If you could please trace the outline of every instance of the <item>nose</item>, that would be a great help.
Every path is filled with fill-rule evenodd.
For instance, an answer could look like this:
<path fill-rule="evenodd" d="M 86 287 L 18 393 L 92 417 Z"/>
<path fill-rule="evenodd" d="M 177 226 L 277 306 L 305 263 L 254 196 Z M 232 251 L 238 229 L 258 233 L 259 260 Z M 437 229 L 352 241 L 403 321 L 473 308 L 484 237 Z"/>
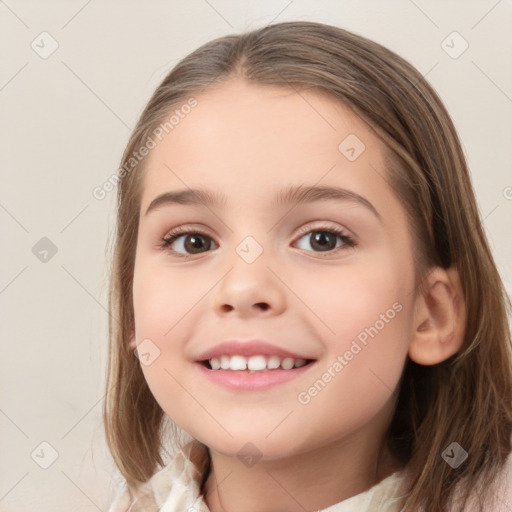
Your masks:
<path fill-rule="evenodd" d="M 236 254 L 232 261 L 231 268 L 215 289 L 214 302 L 214 308 L 218 315 L 233 315 L 243 318 L 255 316 L 274 316 L 283 312 L 286 307 L 285 285 L 275 276 L 279 273 L 268 267 L 266 259 L 261 256 L 254 262 L 248 263 Z"/>

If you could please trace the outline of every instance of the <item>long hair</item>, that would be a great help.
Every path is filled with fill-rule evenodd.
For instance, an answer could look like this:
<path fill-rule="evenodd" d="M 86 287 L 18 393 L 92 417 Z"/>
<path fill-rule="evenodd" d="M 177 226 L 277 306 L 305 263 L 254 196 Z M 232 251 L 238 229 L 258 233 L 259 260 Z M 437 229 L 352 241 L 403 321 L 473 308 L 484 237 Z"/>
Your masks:
<path fill-rule="evenodd" d="M 385 145 L 386 172 L 390 183 L 407 213 L 414 242 L 417 293 L 421 293 L 423 280 L 431 267 L 455 268 L 460 276 L 468 314 L 463 345 L 454 357 L 433 366 L 420 366 L 408 358 L 401 380 L 396 409 L 386 437 L 389 447 L 408 473 L 408 485 L 404 500 L 405 511 L 424 509 L 444 512 L 461 491 L 461 511 L 472 490 L 483 496 L 503 466 L 511 448 L 512 418 L 512 371 L 511 340 L 507 316 L 510 305 L 483 230 L 465 158 L 454 125 L 438 95 L 413 66 L 393 52 L 372 41 L 340 28 L 312 22 L 285 22 L 241 34 L 222 37 L 201 46 L 177 64 L 157 88 L 135 126 L 121 162 L 118 185 L 118 207 L 110 287 L 109 355 L 104 420 L 107 442 L 115 463 L 131 489 L 148 480 L 162 464 L 164 414 L 148 388 L 138 361 L 127 345 L 134 331 L 132 288 L 144 160 L 133 159 L 154 131 L 175 110 L 200 93 L 235 76 L 257 85 L 323 92 L 352 109 Z M 454 440 L 470 455 L 461 466 L 453 470 L 440 455 Z"/>

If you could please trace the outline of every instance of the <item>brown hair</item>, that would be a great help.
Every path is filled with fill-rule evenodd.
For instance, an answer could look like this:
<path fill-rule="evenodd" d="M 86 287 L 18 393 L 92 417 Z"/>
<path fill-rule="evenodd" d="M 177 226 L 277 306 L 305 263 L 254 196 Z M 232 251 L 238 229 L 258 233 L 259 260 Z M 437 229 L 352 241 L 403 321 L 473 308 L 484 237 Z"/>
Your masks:
<path fill-rule="evenodd" d="M 402 376 L 395 414 L 386 437 L 390 447 L 407 471 L 409 482 L 404 502 L 407 511 L 422 509 L 446 511 L 460 489 L 462 493 L 461 511 L 471 491 L 477 490 L 482 496 L 501 469 L 511 449 L 512 417 L 512 369 L 511 342 L 506 310 L 510 305 L 483 231 L 465 158 L 455 128 L 438 95 L 411 64 L 381 45 L 341 28 L 310 22 L 289 22 L 276 24 L 239 35 L 224 36 L 205 44 L 179 62 L 158 87 L 139 119 L 122 158 L 121 169 L 172 110 L 203 90 L 236 75 L 254 84 L 321 91 L 352 109 L 385 144 L 387 168 L 390 182 L 409 215 L 415 243 L 417 294 L 422 290 L 422 281 L 432 267 L 455 268 L 460 276 L 467 309 L 467 321 L 463 346 L 455 356 L 435 366 L 421 366 L 408 359 Z M 107 442 L 115 462 L 131 489 L 148 480 L 162 463 L 164 413 L 149 390 L 138 361 L 127 345 L 134 329 L 132 286 L 139 214 L 143 162 L 119 175 L 118 210 L 109 304 L 111 315 L 109 327 L 110 345 L 104 419 Z M 461 466 L 454 470 L 441 458 L 442 451 L 455 440 L 470 454 Z"/>

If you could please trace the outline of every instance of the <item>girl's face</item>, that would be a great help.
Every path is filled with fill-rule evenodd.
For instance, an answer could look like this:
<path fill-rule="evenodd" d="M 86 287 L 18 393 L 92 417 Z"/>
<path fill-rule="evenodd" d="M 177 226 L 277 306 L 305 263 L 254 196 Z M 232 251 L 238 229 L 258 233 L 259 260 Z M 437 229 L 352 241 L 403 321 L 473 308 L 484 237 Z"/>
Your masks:
<path fill-rule="evenodd" d="M 404 365 L 413 324 L 414 260 L 406 213 L 386 181 L 382 144 L 348 108 L 319 93 L 258 86 L 235 80 L 197 96 L 194 108 L 182 108 L 146 157 L 134 275 L 135 344 L 140 344 L 141 366 L 150 389 L 167 415 L 192 436 L 223 455 L 234 456 L 243 448 L 267 459 L 278 459 L 325 446 L 381 436 L 393 412 L 393 395 Z M 294 378 L 265 388 L 233 389 L 210 379 L 200 356 L 226 340 L 260 340 L 313 362 L 297 370 L 286 371 Z M 192 199 L 191 190 L 200 190 L 218 203 Z M 162 240 L 178 227 L 182 230 L 166 248 Z M 174 202 L 161 195 L 181 192 L 188 195 Z M 305 201 L 298 203 L 290 191 L 302 190 Z"/>

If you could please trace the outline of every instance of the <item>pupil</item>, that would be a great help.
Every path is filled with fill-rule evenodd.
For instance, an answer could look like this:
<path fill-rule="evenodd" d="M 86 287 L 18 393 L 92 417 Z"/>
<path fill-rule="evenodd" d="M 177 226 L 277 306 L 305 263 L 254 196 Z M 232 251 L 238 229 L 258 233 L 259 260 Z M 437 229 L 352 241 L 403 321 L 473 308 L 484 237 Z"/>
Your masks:
<path fill-rule="evenodd" d="M 185 247 L 188 252 L 193 252 L 197 249 L 201 249 L 202 244 L 205 243 L 205 238 L 201 235 L 188 235 L 185 242 Z M 207 245 L 206 249 L 210 248 L 209 247 L 209 243 L 205 244 Z"/>
<path fill-rule="evenodd" d="M 335 248 L 336 244 L 336 240 L 334 236 L 330 233 L 322 231 L 314 233 L 312 236 L 312 240 L 311 244 L 313 248 L 316 245 L 322 251 L 330 250 Z"/>

